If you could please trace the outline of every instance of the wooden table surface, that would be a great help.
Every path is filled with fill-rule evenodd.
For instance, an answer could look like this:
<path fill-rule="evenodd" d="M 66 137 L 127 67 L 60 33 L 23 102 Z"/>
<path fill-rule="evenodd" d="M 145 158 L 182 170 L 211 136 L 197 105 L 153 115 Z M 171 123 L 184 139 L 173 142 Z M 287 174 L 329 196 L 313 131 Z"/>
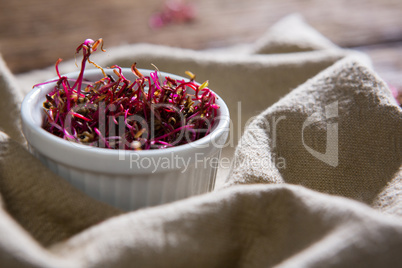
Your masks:
<path fill-rule="evenodd" d="M 163 10 L 165 0 L 115 0 L 111 1 L 101 0 L 61 0 L 57 1 L 39 0 L 32 1 L 24 0 L 0 0 L 0 51 L 11 70 L 16 73 L 49 66 L 59 57 L 66 59 L 74 57 L 72 52 L 78 44 L 87 38 L 97 39 L 102 36 L 108 47 L 129 43 L 143 42 L 195 49 L 222 47 L 242 43 L 249 43 L 255 41 L 273 24 L 286 15 L 296 12 L 302 14 L 308 23 L 339 46 L 358 49 L 367 53 L 372 57 L 376 70 L 384 79 L 398 87 L 402 87 L 402 0 L 328 0 L 242 0 L 188 0 L 184 2 L 192 4 L 196 13 L 196 18 L 190 23 L 171 24 L 159 29 L 151 29 L 148 23 L 150 16 L 156 12 Z"/>

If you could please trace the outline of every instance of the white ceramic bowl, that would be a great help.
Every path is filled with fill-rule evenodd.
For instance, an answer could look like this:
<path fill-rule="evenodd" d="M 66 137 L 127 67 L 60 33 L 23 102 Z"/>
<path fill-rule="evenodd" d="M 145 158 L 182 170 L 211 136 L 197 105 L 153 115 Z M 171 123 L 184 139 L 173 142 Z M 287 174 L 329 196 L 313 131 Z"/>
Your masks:
<path fill-rule="evenodd" d="M 49 83 L 35 88 L 24 98 L 21 111 L 23 132 L 28 142 L 30 152 L 38 158 L 53 171 L 90 196 L 94 198 L 124 210 L 133 210 L 143 207 L 156 205 L 181 199 L 213 190 L 221 150 L 227 138 L 229 129 L 229 111 L 223 100 L 218 96 L 217 103 L 220 107 L 217 119 L 210 134 L 198 140 L 184 145 L 163 149 L 136 151 L 107 149 L 87 146 L 68 141 L 58 137 L 48 132 L 41 127 L 44 116 L 42 105 L 45 99 L 45 95 L 54 88 L 55 83 Z M 103 77 L 99 69 L 85 70 L 84 78 L 91 81 L 95 81 Z M 132 81 L 136 78 L 129 69 L 123 69 L 123 73 L 127 79 Z M 169 76 L 175 79 L 184 79 L 176 75 L 160 72 L 161 77 Z M 70 78 L 78 78 L 78 72 L 65 75 Z M 140 70 L 143 75 L 148 76 L 151 70 Z M 113 75 L 112 70 L 105 69 L 106 73 Z"/>

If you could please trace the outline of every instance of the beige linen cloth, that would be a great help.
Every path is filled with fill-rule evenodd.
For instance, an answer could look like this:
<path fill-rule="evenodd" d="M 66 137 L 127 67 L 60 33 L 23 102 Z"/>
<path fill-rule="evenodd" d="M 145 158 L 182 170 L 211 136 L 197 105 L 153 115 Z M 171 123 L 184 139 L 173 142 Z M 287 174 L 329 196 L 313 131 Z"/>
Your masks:
<path fill-rule="evenodd" d="M 39 70 L 13 77 L 2 61 L 0 65 L 1 112 L 0 117 L 0 193 L 2 201 L 0 211 L 0 267 L 402 267 L 402 147 L 402 111 L 393 98 L 386 84 L 374 71 L 365 55 L 337 47 L 294 15 L 282 19 L 254 44 L 210 51 L 197 51 L 143 44 L 112 48 L 92 59 L 103 66 L 114 64 L 130 66 L 135 60 L 141 68 L 150 68 L 150 62 L 167 72 L 182 74 L 187 70 L 196 73 L 198 82 L 209 79 L 210 85 L 228 104 L 233 122 L 230 136 L 222 157 L 233 161 L 231 167 L 223 160 L 219 170 L 217 188 L 214 192 L 165 205 L 125 213 L 87 197 L 48 170 L 28 152 L 20 130 L 19 109 L 22 96 L 36 83 L 55 76 L 53 69 Z M 62 72 L 76 70 L 72 60 L 62 64 Z"/>

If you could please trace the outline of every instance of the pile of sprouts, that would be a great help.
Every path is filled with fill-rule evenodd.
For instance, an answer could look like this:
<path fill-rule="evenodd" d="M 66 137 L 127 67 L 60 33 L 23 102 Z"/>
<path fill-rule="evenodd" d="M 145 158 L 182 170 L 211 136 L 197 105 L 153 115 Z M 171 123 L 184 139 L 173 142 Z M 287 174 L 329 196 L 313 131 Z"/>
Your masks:
<path fill-rule="evenodd" d="M 45 116 L 42 127 L 49 132 L 61 138 L 82 144 L 103 148 L 129 150 L 139 150 L 160 149 L 189 143 L 199 139 L 209 134 L 214 124 L 219 108 L 216 102 L 217 97 L 208 87 L 208 80 L 200 85 L 194 81 L 195 75 L 187 71 L 188 79 L 174 79 L 168 76 L 162 77 L 157 67 L 149 76 L 144 76 L 136 67 L 136 62 L 131 66 L 131 70 L 135 75 L 135 80 L 131 81 L 124 76 L 122 68 L 116 65 L 111 66 L 114 75 L 107 75 L 103 68 L 90 60 L 90 55 L 99 48 L 103 51 L 103 39 L 94 40 L 88 39 L 76 48 L 76 53 L 82 52 L 83 56 L 79 76 L 75 79 L 60 75 L 59 69 L 60 59 L 54 64 L 58 79 L 35 85 L 39 86 L 48 83 L 55 83 L 55 87 L 47 94 L 43 105 L 45 112 Z M 94 65 L 102 71 L 103 77 L 97 81 L 88 81 L 85 77 L 86 62 Z"/>

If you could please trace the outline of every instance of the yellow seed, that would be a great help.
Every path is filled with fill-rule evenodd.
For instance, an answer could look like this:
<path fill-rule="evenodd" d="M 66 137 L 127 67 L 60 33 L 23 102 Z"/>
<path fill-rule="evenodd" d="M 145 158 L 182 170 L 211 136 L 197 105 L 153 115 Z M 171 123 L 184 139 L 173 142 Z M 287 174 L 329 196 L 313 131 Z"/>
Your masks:
<path fill-rule="evenodd" d="M 119 77 L 121 77 L 120 73 L 117 71 L 119 70 L 113 69 L 113 72 Z"/>
<path fill-rule="evenodd" d="M 205 88 L 206 87 L 208 87 L 209 82 L 207 81 L 209 80 L 206 81 L 202 84 L 200 85 L 199 90 L 201 90 Z"/>
<path fill-rule="evenodd" d="M 174 122 L 172 123 L 175 124 L 176 124 L 176 119 L 174 117 L 170 117 L 168 121 L 168 123 Z"/>
<path fill-rule="evenodd" d="M 81 134 L 85 137 L 81 139 L 81 142 L 92 142 L 94 138 L 94 134 L 92 133 L 87 132 L 89 131 L 85 131 Z"/>
<path fill-rule="evenodd" d="M 189 71 L 185 71 L 185 74 L 189 76 L 191 80 L 195 80 L 195 76 L 196 77 L 194 73 L 193 75 L 193 73 Z"/>
<path fill-rule="evenodd" d="M 136 139 L 140 137 L 146 130 L 147 129 L 143 128 L 137 132 L 134 137 Z"/>

